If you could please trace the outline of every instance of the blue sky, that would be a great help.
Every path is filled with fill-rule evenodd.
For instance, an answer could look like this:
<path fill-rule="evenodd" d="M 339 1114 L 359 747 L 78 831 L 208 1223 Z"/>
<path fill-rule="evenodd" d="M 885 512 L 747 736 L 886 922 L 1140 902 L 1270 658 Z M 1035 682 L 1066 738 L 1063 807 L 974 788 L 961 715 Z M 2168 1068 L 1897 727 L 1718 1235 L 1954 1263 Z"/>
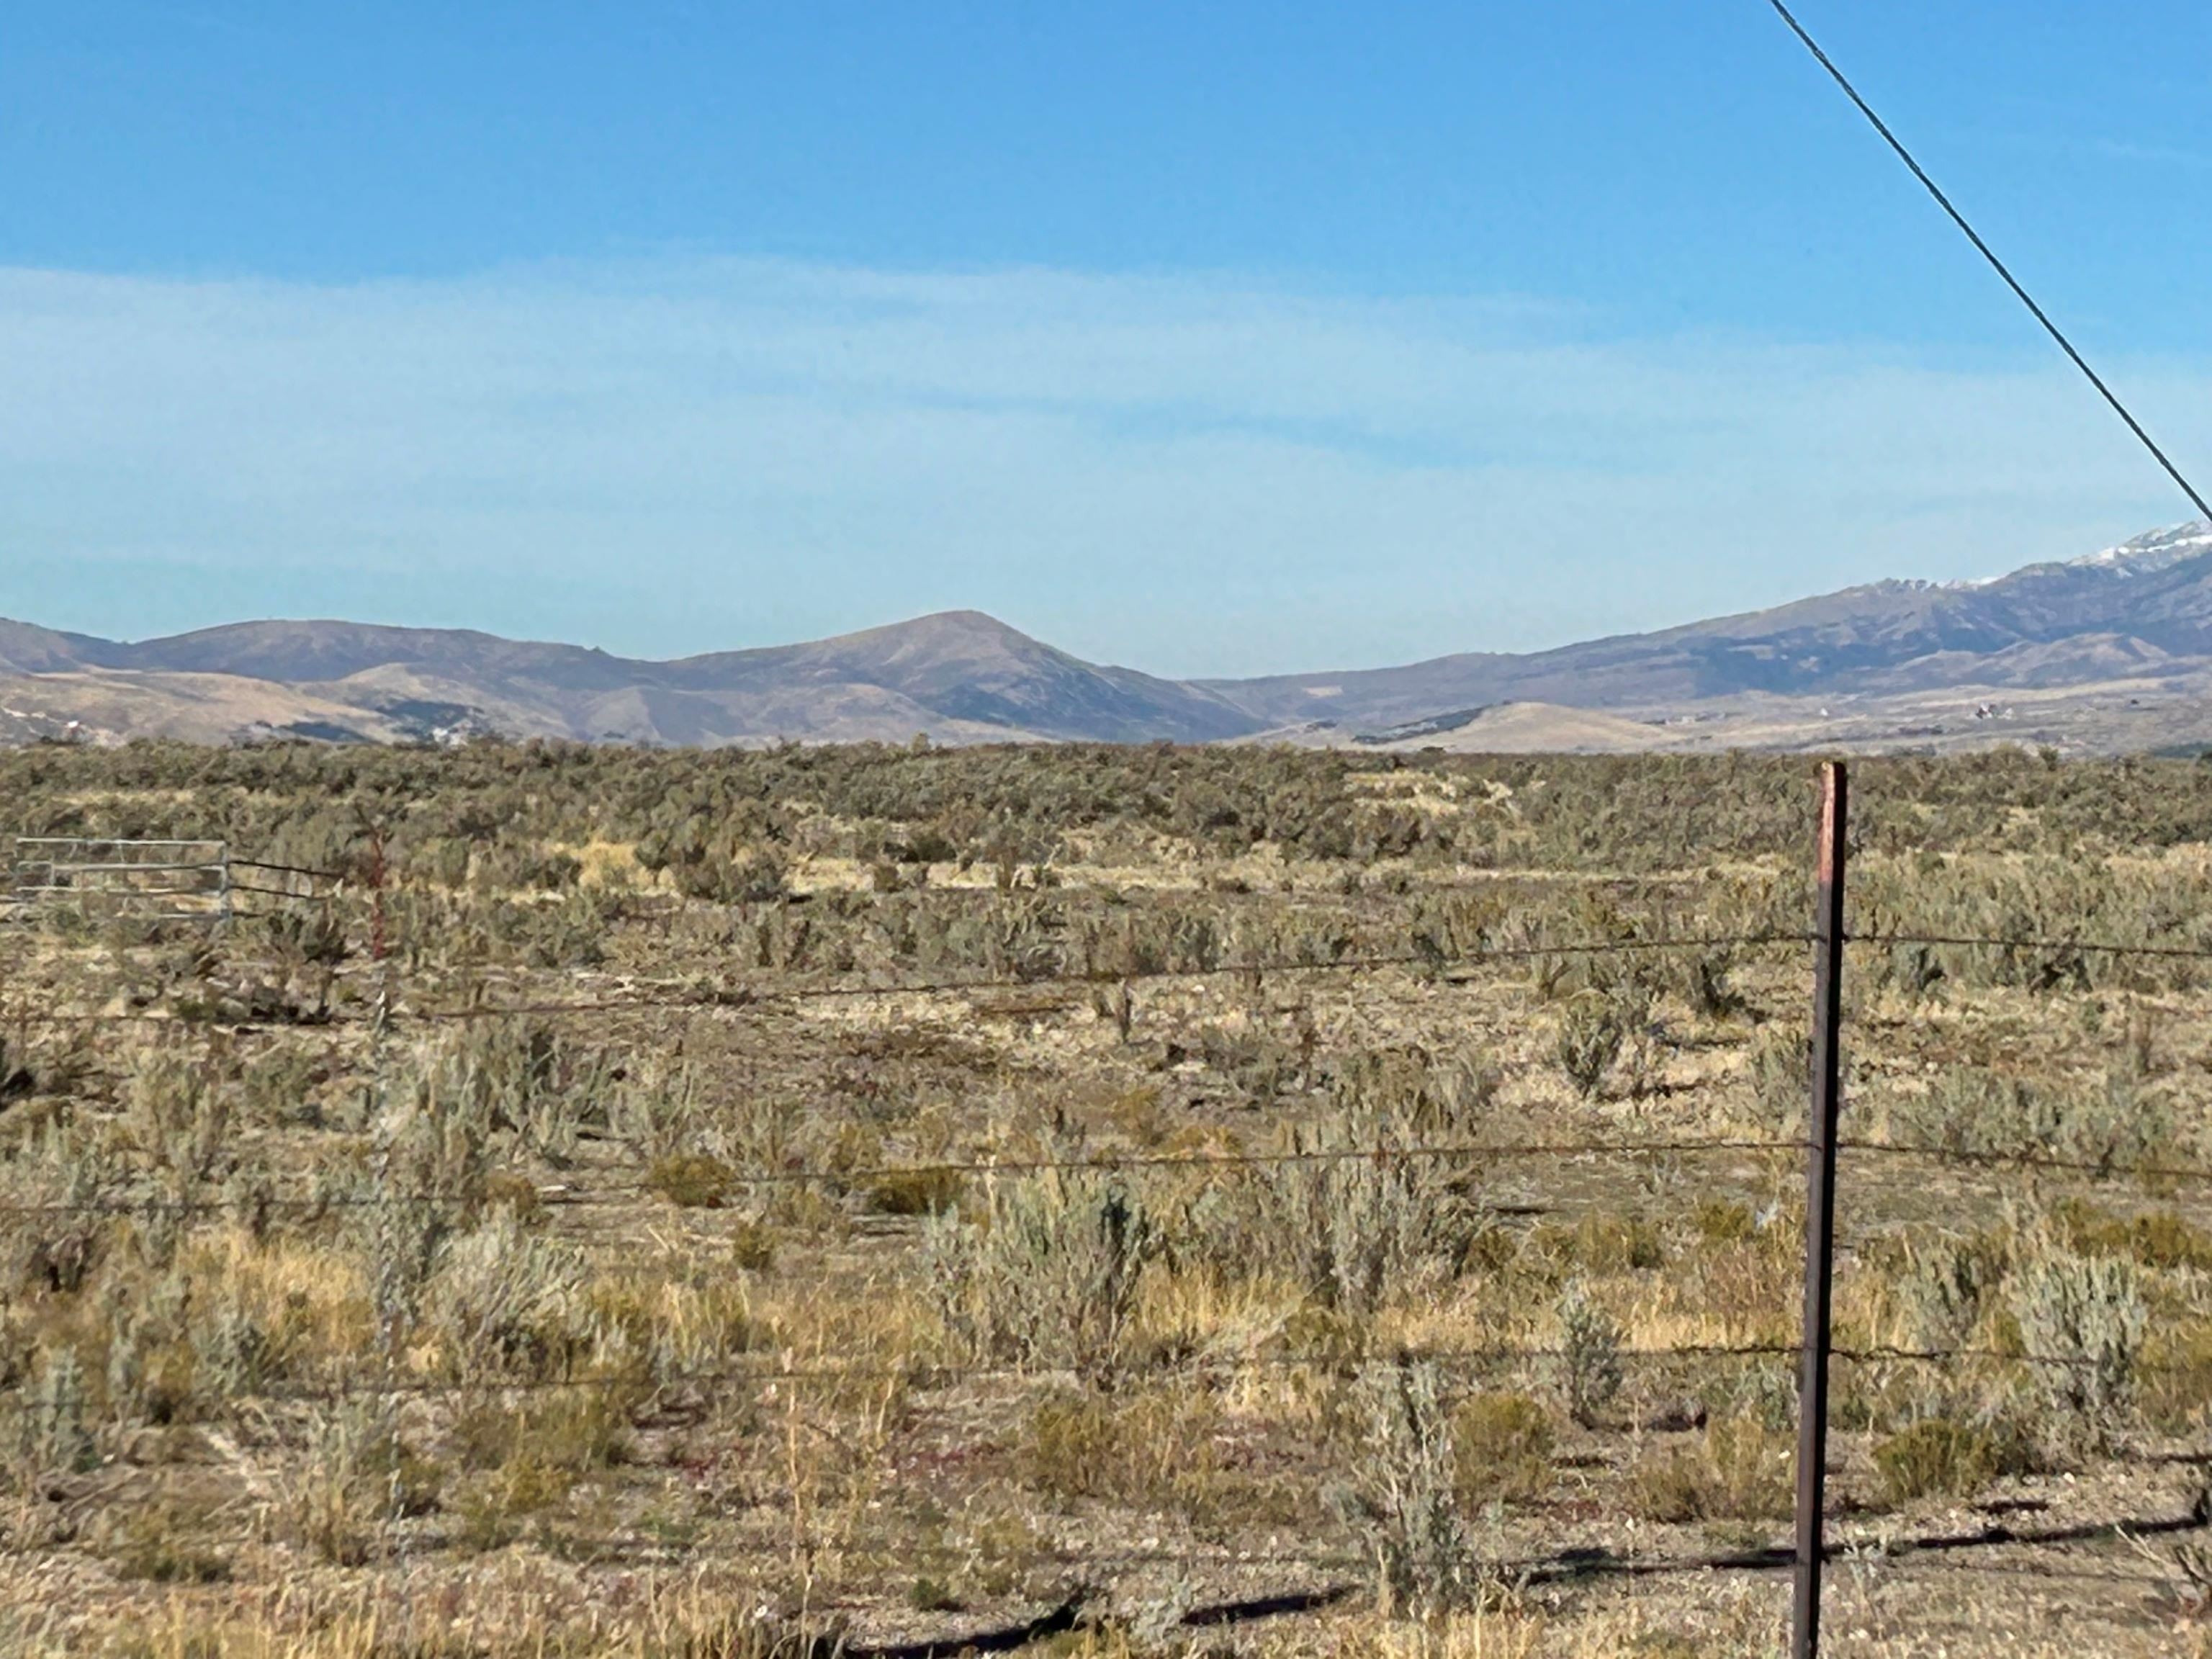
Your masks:
<path fill-rule="evenodd" d="M 1756 0 L 1312 9 L 1146 5 L 247 5 L 22 1 L 0 51 L 0 614 L 128 636 L 261 614 L 337 614 L 574 639 L 652 655 L 785 640 L 972 605 L 1087 655 L 1173 672 L 1257 672 L 1536 646 L 1753 606 L 1879 575 L 1970 576 L 2087 551 L 2188 511 Z M 1807 1 L 1800 13 L 2185 465 L 2212 473 L 2212 118 L 2192 70 L 2212 47 L 2212 17 L 2196 7 Z"/>

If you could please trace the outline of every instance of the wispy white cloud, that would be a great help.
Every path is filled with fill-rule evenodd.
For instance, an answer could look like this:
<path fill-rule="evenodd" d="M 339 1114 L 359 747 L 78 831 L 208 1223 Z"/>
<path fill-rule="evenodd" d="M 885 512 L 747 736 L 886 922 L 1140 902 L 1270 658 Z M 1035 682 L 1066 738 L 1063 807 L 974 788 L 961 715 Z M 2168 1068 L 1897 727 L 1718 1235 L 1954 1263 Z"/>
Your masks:
<path fill-rule="evenodd" d="M 2112 159 L 2201 170 L 2212 167 L 2212 155 L 2181 148 L 2106 138 L 2091 140 L 2088 147 L 2099 155 Z"/>
<path fill-rule="evenodd" d="M 1878 574 L 1971 575 L 2086 550 L 2182 512 L 2088 397 L 2043 360 L 1946 363 L 1890 348 L 1717 337 L 1619 338 L 1589 314 L 1527 299 L 1377 299 L 1219 277 L 997 270 L 908 273 L 769 263 L 672 259 L 338 288 L 0 270 L 0 613 L 133 634 L 253 612 L 320 611 L 560 635 L 659 654 L 793 637 L 962 604 L 990 609 L 1081 652 L 1178 672 L 1234 672 L 1532 646 L 1748 606 Z M 2184 365 L 2112 365 L 2179 453 L 2212 456 L 2205 371 Z"/>

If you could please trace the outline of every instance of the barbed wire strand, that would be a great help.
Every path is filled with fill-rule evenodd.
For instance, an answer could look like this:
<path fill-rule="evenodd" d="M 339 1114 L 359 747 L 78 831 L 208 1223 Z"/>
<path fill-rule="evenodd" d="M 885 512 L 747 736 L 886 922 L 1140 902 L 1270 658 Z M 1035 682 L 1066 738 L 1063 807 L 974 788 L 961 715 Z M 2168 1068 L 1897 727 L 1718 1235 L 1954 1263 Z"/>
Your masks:
<path fill-rule="evenodd" d="M 2184 1183 L 2212 1183 L 2212 1166 L 2069 1158 L 2051 1154 L 1975 1151 L 1927 1145 L 1875 1140 L 1842 1139 L 1836 1144 L 1838 1152 L 1856 1152 L 1928 1160 L 1982 1168 L 2005 1168 L 2091 1175 L 2102 1179 Z"/>
<path fill-rule="evenodd" d="M 1935 947 L 1985 948 L 2060 954 L 2069 952 L 2189 960 L 2212 960 L 2212 947 L 2150 945 L 2063 938 L 1989 936 L 1885 932 L 1863 933 L 1847 933 L 1845 943 L 1888 946 L 1905 945 Z"/>
<path fill-rule="evenodd" d="M 1022 1176 L 1055 1173 L 1113 1174 L 1149 1170 L 1237 1169 L 1394 1161 L 1495 1161 L 1799 1154 L 1808 1150 L 1802 1139 L 1692 1138 L 1654 1140 L 1543 1140 L 1459 1145 L 1363 1146 L 1259 1152 L 1101 1154 L 1076 1158 L 983 1158 L 837 1168 L 724 1169 L 715 1177 L 730 1190 L 775 1186 L 837 1186 L 854 1190 L 902 1182 L 957 1176 Z M 410 1206 L 486 1207 L 502 1201 L 498 1192 L 419 1191 L 397 1194 L 248 1192 L 189 1198 L 94 1199 L 0 1203 L 0 1216 L 180 1214 L 229 1211 L 321 1211 Z M 2105 1181 L 2212 1184 L 2212 1166 L 1977 1151 L 1876 1140 L 1843 1139 L 1837 1151 L 1981 1167 L 2086 1175 Z M 550 1207 L 581 1207 L 635 1201 L 658 1190 L 648 1182 L 620 1184 L 536 1188 L 529 1201 Z M 720 1206 L 687 1206 L 714 1212 Z"/>
<path fill-rule="evenodd" d="M 286 1386 L 221 1390 L 210 1397 L 229 1402 L 311 1403 L 365 1396 L 460 1397 L 568 1390 L 630 1389 L 648 1396 L 691 1387 L 754 1383 L 902 1383 L 926 1388 L 994 1381 L 1059 1386 L 1091 1373 L 1075 1365 L 964 1364 L 917 1359 L 899 1364 L 794 1365 L 780 1362 L 676 1370 L 658 1375 L 630 1370 L 533 1376 L 335 1378 Z M 1518 1363 L 1563 1363 L 1572 1357 L 1568 1350 L 1554 1346 L 1512 1344 L 1480 1348 L 1386 1352 L 1366 1360 L 1326 1355 L 1277 1354 L 1195 1356 L 1156 1366 L 1107 1367 L 1116 1376 L 1154 1381 L 1237 1371 L 1315 1370 L 1347 1373 L 1368 1364 L 1433 1364 L 1444 1369 L 1484 1370 Z M 1794 1343 L 1686 1344 L 1619 1351 L 1624 1363 L 1646 1364 L 1678 1360 L 1789 1358 L 1801 1352 Z M 23 1382 L 0 1390 L 0 1397 L 28 1404 Z"/>
<path fill-rule="evenodd" d="M 459 1398 L 577 1390 L 629 1390 L 648 1398 L 695 1387 L 751 1384 L 902 1384 L 927 1391 L 979 1382 L 1017 1382 L 1040 1387 L 1060 1386 L 1096 1373 L 1096 1369 L 1067 1364 L 959 1363 L 916 1358 L 900 1364 L 796 1364 L 770 1358 L 758 1364 L 713 1366 L 659 1372 L 630 1369 L 536 1376 L 335 1377 L 283 1386 L 217 1390 L 210 1398 L 228 1403 L 315 1403 L 362 1397 Z M 1480 1348 L 1389 1350 L 1364 1356 L 1284 1353 L 1194 1355 L 1160 1364 L 1103 1367 L 1115 1377 L 1150 1381 L 1264 1371 L 1317 1371 L 1344 1376 L 1370 1368 L 1422 1365 L 1471 1372 L 1526 1364 L 1571 1364 L 1583 1351 L 1540 1344 L 1500 1344 Z M 2098 1357 L 2022 1353 L 1984 1347 L 1839 1346 L 1831 1349 L 1831 1359 L 1845 1364 L 1954 1364 L 1966 1361 L 2069 1371 L 2106 1370 L 2110 1363 Z M 1659 1365 L 1672 1362 L 1798 1358 L 1804 1350 L 1798 1343 L 1777 1340 L 1620 1347 L 1616 1357 L 1626 1364 Z M 2187 1363 L 2137 1359 L 2131 1368 L 2141 1375 L 2197 1374 L 2201 1368 Z M 0 1401 L 35 1410 L 26 1381 L 0 1389 Z M 1696 1419 L 1685 1415 L 1683 1426 L 1697 1426 Z"/>
<path fill-rule="evenodd" d="M 1581 941 L 1486 948 L 1475 952 L 1420 951 L 1372 953 L 1322 961 L 1279 957 L 1194 966 L 1060 971 L 1053 974 L 969 977 L 878 984 L 784 987 L 739 985 L 720 990 L 689 988 L 681 995 L 544 1000 L 513 1004 L 390 1009 L 390 1022 L 441 1023 L 502 1018 L 745 1008 L 767 1004 L 1022 991 L 1036 992 L 1190 979 L 1359 971 L 1395 967 L 1425 968 L 1440 975 L 1476 969 L 1488 962 L 1681 950 L 1738 949 L 1812 942 L 1810 933 L 1759 933 L 1626 941 Z M 9 1010 L 3 1021 L 54 1025 L 121 1024 L 204 1024 L 227 1028 L 317 1029 L 369 1023 L 367 1015 L 329 1015 L 289 1019 L 258 1017 L 187 1018 L 173 1012 L 149 1008 L 76 1013 L 27 1008 Z"/>
<path fill-rule="evenodd" d="M 721 991 L 688 988 L 681 994 L 422 1008 L 392 1007 L 391 1023 L 444 1024 L 505 1018 L 574 1017 L 680 1011 L 700 1012 L 842 1000 L 1023 991 L 1041 992 L 1178 980 L 1368 971 L 1390 968 L 1422 968 L 1447 985 L 1467 982 L 1459 977 L 1493 963 L 1656 951 L 1764 948 L 1815 942 L 1808 932 L 1765 931 L 1663 939 L 1559 942 L 1449 951 L 1378 952 L 1322 961 L 1282 958 L 1188 966 L 1060 971 L 1031 975 L 978 976 L 859 985 L 787 986 L 738 985 Z M 1847 933 L 1847 945 L 1990 949 L 2060 955 L 2071 952 L 2175 960 L 2212 960 L 2212 949 L 2083 939 L 1902 933 Z M 196 1018 L 169 1010 L 145 1009 L 76 1012 L 37 1009 L 10 1010 L 5 1018 L 18 1023 L 48 1025 L 131 1024 L 221 1026 L 231 1030 L 324 1029 L 368 1024 L 368 1015 L 326 1012 L 286 1019 L 242 1013 Z"/>
<path fill-rule="evenodd" d="M 1802 1152 L 1805 1143 L 1783 1140 L 1692 1139 L 1655 1141 L 1541 1141 L 1467 1145 L 1361 1146 L 1269 1152 L 1106 1155 L 1062 1158 L 987 1158 L 831 1169 L 725 1170 L 717 1177 L 731 1187 L 836 1184 L 854 1188 L 950 1176 L 1016 1176 L 1083 1172 L 1110 1174 L 1138 1170 L 1261 1167 L 1366 1162 L 1562 1158 Z M 181 1213 L 230 1209 L 320 1209 L 416 1205 L 489 1206 L 499 1202 L 497 1192 L 431 1192 L 400 1194 L 233 1194 L 188 1199 L 85 1200 L 0 1203 L 0 1215 L 95 1213 Z M 551 1205 L 586 1205 L 601 1201 L 629 1201 L 654 1190 L 649 1183 L 622 1186 L 539 1190 L 534 1201 Z"/>

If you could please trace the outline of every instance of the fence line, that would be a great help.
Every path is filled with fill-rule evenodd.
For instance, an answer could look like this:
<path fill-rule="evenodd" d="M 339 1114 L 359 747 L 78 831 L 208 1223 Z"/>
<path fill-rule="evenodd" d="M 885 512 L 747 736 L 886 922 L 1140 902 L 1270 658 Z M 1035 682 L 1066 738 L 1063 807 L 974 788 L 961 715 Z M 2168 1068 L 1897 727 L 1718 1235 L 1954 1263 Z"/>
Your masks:
<path fill-rule="evenodd" d="M 343 883 L 356 878 L 344 873 L 277 862 L 234 857 L 231 861 L 233 867 L 297 875 L 319 880 Z"/>
<path fill-rule="evenodd" d="M 854 1188 L 939 1176 L 1021 1176 L 1050 1173 L 1117 1174 L 1146 1170 L 1239 1169 L 1355 1163 L 1653 1158 L 1802 1153 L 1809 1144 L 1802 1139 L 1698 1138 L 1668 1140 L 1524 1141 L 1462 1145 L 1382 1145 L 1251 1152 L 1103 1154 L 1081 1158 L 945 1160 L 836 1168 L 757 1169 L 724 1166 L 715 1176 L 732 1190 L 769 1186 L 833 1185 Z M 375 1194 L 224 1194 L 188 1198 L 0 1201 L 0 1216 L 183 1214 L 280 1210 L 316 1212 L 342 1209 L 496 1206 L 497 1195 L 434 1191 Z M 2100 1179 L 2212 1184 L 2212 1166 L 2136 1164 L 1972 1152 L 1875 1141 L 1839 1140 L 1837 1151 L 1916 1158 L 1977 1167 L 2040 1169 L 2093 1176 Z M 532 1202 L 549 1207 L 587 1207 L 633 1201 L 658 1191 L 647 1182 L 536 1189 Z M 726 1206 L 681 1206 L 714 1211 Z"/>
<path fill-rule="evenodd" d="M 279 898 L 302 902 L 319 902 L 326 901 L 331 896 L 303 893 L 234 880 L 228 890 L 234 893 L 245 893 Z M 235 913 L 265 917 L 270 912 Z"/>
<path fill-rule="evenodd" d="M 1079 1378 L 1085 1373 L 1077 1365 L 977 1364 L 918 1359 L 898 1364 L 728 1364 L 661 1372 L 625 1369 L 537 1376 L 334 1378 L 324 1382 L 218 1391 L 223 1401 L 292 1402 L 380 1395 L 444 1396 L 638 1387 L 655 1393 L 694 1385 L 755 1382 L 905 1382 L 939 1389 L 977 1381 L 1015 1381 L 1042 1384 Z M 1216 1372 L 1319 1370 L 1346 1373 L 1367 1367 L 1425 1364 L 1475 1371 L 1523 1362 L 1562 1363 L 1575 1356 L 1557 1346 L 1508 1344 L 1468 1349 L 1395 1349 L 1364 1358 L 1315 1354 L 1200 1355 L 1153 1366 L 1108 1366 L 1115 1376 L 1153 1379 Z M 1676 1360 L 1796 1358 L 1803 1350 L 1793 1342 L 1688 1344 L 1620 1348 L 1614 1357 L 1632 1364 Z M 1911 1351 L 1837 1349 L 1834 1358 L 1866 1362 L 1950 1363 L 1963 1358 L 2003 1358 L 2011 1363 L 2075 1367 L 2076 1361 L 1964 1349 Z M 20 1382 L 0 1395 L 21 1395 Z"/>
<path fill-rule="evenodd" d="M 1030 975 L 952 978 L 883 984 L 799 986 L 737 986 L 722 994 L 635 997 L 421 1009 L 393 1006 L 386 1017 L 391 1023 L 443 1023 L 508 1018 L 578 1016 L 662 1011 L 707 1011 L 777 1002 L 794 1003 L 988 991 L 1045 990 L 1175 980 L 1311 973 L 1353 972 L 1384 968 L 1470 969 L 1490 962 L 1680 950 L 1759 947 L 1810 942 L 1809 933 L 1765 933 L 1620 941 L 1567 941 L 1556 944 L 1487 947 L 1472 952 L 1412 951 L 1375 953 L 1327 959 L 1272 958 L 1189 966 L 1062 971 Z M 36 1024 L 175 1023 L 282 1027 L 369 1023 L 369 1017 L 331 1015 L 320 1020 L 189 1020 L 155 1009 L 81 1013 L 27 1009 L 8 1012 L 0 1023 L 18 1020 Z"/>
<path fill-rule="evenodd" d="M 1996 1528 L 1982 1533 L 1828 1547 L 1832 1559 L 1897 1571 L 1915 1562 L 1940 1559 L 1944 1571 L 2154 1589 L 2176 1588 L 2180 1576 L 2173 1572 L 2112 1571 L 2055 1564 L 1954 1559 L 1958 1550 L 2133 1540 L 2141 1533 L 2193 1529 L 2194 1522 L 2162 1520 L 2147 1522 L 2116 1522 L 2057 1540 Z M 1629 1551 L 1562 1552 L 1497 1562 L 1491 1568 L 1501 1593 L 1531 1585 L 1624 1577 L 1639 1579 L 1720 1571 L 1773 1573 L 1791 1565 L 1786 1545 L 1657 1558 Z M 1213 1565 L 1244 1570 L 1280 1568 L 1352 1575 L 1372 1573 L 1372 1555 L 1345 1548 L 1241 1550 L 1202 1541 L 1188 1547 L 1094 1551 L 1039 1546 L 1041 1559 L 1107 1571 Z M 1086 1585 L 1043 1616 L 1018 1624 L 929 1639 L 875 1643 L 826 1636 L 788 1650 L 796 1654 L 848 1656 L 848 1659 L 959 1659 L 960 1656 L 1024 1649 L 1079 1627 L 1078 1615 L 1097 1599 L 1097 1587 Z M 1175 1621 L 1182 1630 L 1217 1629 L 1336 1606 L 1358 1595 L 1361 1583 L 1341 1579 L 1316 1589 L 1254 1594 L 1194 1607 Z M 865 1547 L 828 1542 L 724 1539 L 698 1552 L 711 1561 L 738 1562 L 871 1553 Z M 665 1550 L 670 1547 L 645 1536 L 568 1541 L 575 1559 L 588 1562 Z"/>
<path fill-rule="evenodd" d="M 1810 1144 L 1803 1139 L 1552 1139 L 1447 1145 L 1368 1143 L 1354 1146 L 1194 1153 L 1107 1153 L 1079 1158 L 941 1160 L 838 1168 L 750 1168 L 723 1166 L 715 1176 L 731 1188 L 800 1185 L 861 1186 L 946 1176 L 1020 1176 L 1049 1173 L 1114 1174 L 1150 1170 L 1233 1169 L 1359 1163 L 1600 1158 L 1802 1153 Z M 386 1194 L 227 1194 L 202 1197 L 0 1202 L 0 1216 L 180 1214 L 238 1210 L 304 1210 L 450 1206 L 480 1206 L 497 1202 L 481 1194 L 447 1191 Z M 1842 1139 L 1837 1151 L 1932 1160 L 1974 1167 L 2046 1170 L 2099 1178 L 2212 1184 L 2212 1165 L 2148 1164 L 1971 1151 L 1882 1141 Z M 629 1201 L 658 1190 L 647 1182 L 537 1189 L 532 1201 L 549 1206 L 579 1207 Z"/>
<path fill-rule="evenodd" d="M 1887 933 L 1845 934 L 1847 943 L 1887 945 L 1911 945 L 1934 947 L 1992 948 L 2060 954 L 2069 952 L 2188 960 L 2212 960 L 2212 947 L 2161 945 L 2085 939 Z"/>
<path fill-rule="evenodd" d="M 337 1379 L 287 1389 L 225 1391 L 220 1397 L 231 1401 L 308 1401 L 360 1396 L 475 1395 L 641 1387 L 654 1392 L 695 1385 L 755 1382 L 902 1382 L 940 1388 L 972 1381 L 1015 1381 L 1042 1384 L 1079 1379 L 1085 1370 L 1076 1365 L 961 1364 L 918 1360 L 900 1365 L 722 1365 L 660 1374 L 622 1370 L 532 1377 Z M 1346 1373 L 1371 1364 L 1425 1364 L 1476 1371 L 1520 1362 L 1561 1363 L 1571 1358 L 1568 1350 L 1553 1346 L 1503 1345 L 1481 1348 L 1393 1352 L 1362 1360 L 1315 1355 L 1195 1356 L 1162 1365 L 1104 1368 L 1116 1376 L 1154 1380 L 1210 1372 L 1322 1370 Z M 1794 1344 L 1694 1344 L 1619 1350 L 1618 1358 L 1638 1364 L 1682 1359 L 1790 1358 L 1800 1351 Z"/>
<path fill-rule="evenodd" d="M 386 1024 L 449 1024 L 504 1018 L 567 1018 L 661 1012 L 707 1012 L 774 1005 L 1004 991 L 1045 991 L 1184 980 L 1363 971 L 1400 967 L 1427 969 L 1444 984 L 1466 984 L 1458 975 L 1492 963 L 1673 951 L 1763 948 L 1814 942 L 1810 933 L 1766 931 L 1746 933 L 1603 941 L 1583 940 L 1447 951 L 1372 953 L 1323 960 L 1275 958 L 1197 966 L 1060 971 L 1031 975 L 952 978 L 878 984 L 795 986 L 737 985 L 724 992 L 424 1008 L 391 1006 L 383 1015 L 324 1012 L 288 1019 L 250 1017 L 198 1018 L 155 1008 L 74 1013 L 45 1009 L 9 1009 L 0 1023 L 44 1025 L 166 1024 L 274 1030 Z M 2160 959 L 2212 960 L 2212 949 L 1998 936 L 1872 933 L 1845 935 L 1845 944 L 1889 946 L 1903 945 L 2063 953 L 2069 951 Z M 234 884 L 233 891 L 273 892 Z M 301 901 L 313 896 L 276 894 Z"/>
<path fill-rule="evenodd" d="M 2212 1183 L 2212 1166 L 2145 1163 L 2090 1158 L 2074 1158 L 2033 1153 L 2010 1153 L 1968 1151 L 1935 1146 L 1884 1141 L 1845 1139 L 1836 1143 L 1839 1152 L 1910 1158 L 1977 1167 L 2037 1170 L 2091 1175 L 2106 1179 L 2131 1179 L 2148 1182 Z"/>
<path fill-rule="evenodd" d="M 1511 1142 L 1489 1146 L 1378 1145 L 1278 1152 L 1109 1155 L 1078 1158 L 981 1159 L 832 1169 L 761 1170 L 725 1169 L 717 1175 L 732 1188 L 761 1186 L 831 1184 L 858 1186 L 907 1179 L 957 1175 L 1019 1176 L 1056 1172 L 1121 1173 L 1134 1170 L 1237 1168 L 1357 1163 L 1422 1162 L 1451 1159 L 1691 1156 L 1716 1153 L 1776 1153 L 1803 1151 L 1803 1141 L 1700 1139 L 1670 1141 Z M 446 1193 L 268 1197 L 252 1194 L 176 1200 L 73 1200 L 0 1204 L 0 1215 L 169 1213 L 230 1209 L 306 1209 L 452 1205 L 460 1206 L 493 1203 L 483 1194 Z M 540 1191 L 536 1201 L 552 1206 L 580 1206 L 630 1200 L 656 1190 L 649 1183 Z"/>
<path fill-rule="evenodd" d="M 634 1388 L 653 1395 L 691 1386 L 781 1382 L 900 1382 L 931 1390 L 970 1382 L 1020 1382 L 1042 1385 L 1081 1379 L 1086 1370 L 1074 1364 L 963 1363 L 917 1358 L 901 1364 L 793 1364 L 780 1361 L 655 1371 L 648 1368 L 531 1376 L 335 1377 L 324 1382 L 214 1391 L 214 1398 L 226 1403 L 297 1403 L 384 1396 L 438 1398 Z M 1425 1365 L 1473 1374 L 1519 1364 L 1565 1364 L 1580 1357 L 1579 1352 L 1551 1344 L 1499 1344 L 1474 1348 L 1392 1348 L 1364 1356 L 1290 1353 L 1201 1354 L 1152 1365 L 1109 1365 L 1102 1368 L 1117 1378 L 1156 1381 L 1184 1376 L 1267 1371 L 1324 1371 L 1346 1376 L 1372 1368 Z M 1837 1346 L 1828 1351 L 1832 1359 L 1856 1364 L 1984 1363 L 2062 1370 L 2098 1370 L 2106 1364 L 2094 1357 L 2046 1355 L 1968 1346 L 1914 1348 Z M 1798 1358 L 1806 1350 L 1796 1342 L 1748 1341 L 1620 1347 L 1612 1357 L 1627 1364 L 1656 1365 L 1674 1361 Z M 2138 1358 L 2130 1369 L 2145 1375 L 2197 1374 L 2202 1369 L 2188 1362 Z M 0 1389 L 0 1401 L 27 1405 L 27 1383 L 19 1381 Z"/>

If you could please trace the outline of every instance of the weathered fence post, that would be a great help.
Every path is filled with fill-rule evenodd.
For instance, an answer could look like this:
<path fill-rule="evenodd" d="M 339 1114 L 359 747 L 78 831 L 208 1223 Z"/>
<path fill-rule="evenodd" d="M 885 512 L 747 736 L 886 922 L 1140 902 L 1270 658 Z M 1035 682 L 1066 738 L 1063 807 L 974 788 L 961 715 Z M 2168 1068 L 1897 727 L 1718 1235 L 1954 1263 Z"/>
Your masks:
<path fill-rule="evenodd" d="M 1840 1096 L 1840 1038 L 1847 802 L 1846 769 L 1841 762 L 1826 763 L 1818 845 L 1814 973 L 1808 1120 L 1805 1282 L 1796 1502 L 1796 1564 L 1792 1652 L 1796 1659 L 1812 1659 L 1819 1653 L 1832 1291 L 1836 1137 Z"/>

